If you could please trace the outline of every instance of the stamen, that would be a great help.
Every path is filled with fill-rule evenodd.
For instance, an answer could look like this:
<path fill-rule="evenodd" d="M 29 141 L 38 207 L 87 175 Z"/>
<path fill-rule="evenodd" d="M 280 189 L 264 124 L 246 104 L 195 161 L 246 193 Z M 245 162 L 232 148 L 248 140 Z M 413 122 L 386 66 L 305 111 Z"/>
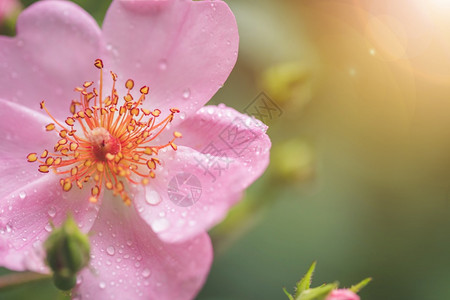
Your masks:
<path fill-rule="evenodd" d="M 115 88 L 115 84 L 118 78 L 117 74 L 111 72 L 113 83 L 110 95 L 103 98 L 103 70 L 104 66 L 102 60 L 97 59 L 94 64 L 100 71 L 100 81 L 98 91 L 93 85 L 94 81 L 87 81 L 74 90 L 80 94 L 79 101 L 73 100 L 70 105 L 69 110 L 71 114 L 61 123 L 56 120 L 47 109 L 44 100 L 40 104 L 41 109 L 45 110 L 53 122 L 44 126 L 47 131 L 55 131 L 59 137 L 52 154 L 46 149 L 39 157 L 37 153 L 30 153 L 27 157 L 28 162 L 39 162 L 39 172 L 48 173 L 51 169 L 57 174 L 62 176 L 60 182 L 63 190 L 69 192 L 75 184 L 81 190 L 86 182 L 93 180 L 95 185 L 91 190 L 90 202 L 97 203 L 104 186 L 114 194 L 120 196 L 126 205 L 131 205 L 131 199 L 128 195 L 124 182 L 135 184 L 147 185 L 156 175 L 154 171 L 161 163 L 157 157 L 159 150 L 170 146 L 173 150 L 177 150 L 177 146 L 174 142 L 177 138 L 181 138 L 182 134 L 178 132 L 173 133 L 174 138 L 163 145 L 155 145 L 151 143 L 163 132 L 179 110 L 175 108 L 170 109 L 170 114 L 162 120 L 159 119 L 162 113 L 159 109 L 150 110 L 140 107 L 149 93 L 149 86 L 140 87 L 140 97 L 135 101 L 130 91 L 134 88 L 134 80 L 128 79 L 125 83 L 126 92 L 123 105 L 118 106 L 119 96 Z M 75 125 L 80 132 L 78 134 Z M 92 87 L 91 92 L 87 89 Z"/>

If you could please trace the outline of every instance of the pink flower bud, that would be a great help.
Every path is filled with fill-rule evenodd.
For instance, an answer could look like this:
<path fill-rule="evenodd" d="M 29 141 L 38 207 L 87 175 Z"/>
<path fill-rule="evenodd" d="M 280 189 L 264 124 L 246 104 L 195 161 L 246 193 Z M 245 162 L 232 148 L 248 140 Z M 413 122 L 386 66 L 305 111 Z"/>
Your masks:
<path fill-rule="evenodd" d="M 360 300 L 360 297 L 349 289 L 335 289 L 337 290 L 333 290 L 327 297 L 326 300 Z"/>

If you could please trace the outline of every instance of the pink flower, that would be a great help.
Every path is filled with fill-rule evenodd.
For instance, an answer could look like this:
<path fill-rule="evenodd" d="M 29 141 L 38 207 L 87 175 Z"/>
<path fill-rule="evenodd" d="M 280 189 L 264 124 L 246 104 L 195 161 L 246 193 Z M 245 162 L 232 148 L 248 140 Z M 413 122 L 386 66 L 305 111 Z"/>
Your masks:
<path fill-rule="evenodd" d="M 337 290 L 333 290 L 327 297 L 326 300 L 360 300 L 360 297 L 349 289 L 335 289 Z"/>
<path fill-rule="evenodd" d="M 12 13 L 19 8 L 20 5 L 18 1 L 16 0 L 1 0 L 0 3 L 0 24 L 2 23 L 5 17 L 9 17 L 7 16 Z"/>
<path fill-rule="evenodd" d="M 47 271 L 42 259 L 41 245 L 51 230 L 50 221 L 59 226 L 70 211 L 82 230 L 91 234 L 91 269 L 86 269 L 80 274 L 74 297 L 102 299 L 192 299 L 204 283 L 212 261 L 211 243 L 206 231 L 224 218 L 229 208 L 241 198 L 242 192 L 267 168 L 270 144 L 262 123 L 223 105 L 202 107 L 224 83 L 237 60 L 238 34 L 234 16 L 224 2 L 176 0 L 114 0 L 100 29 L 89 15 L 71 2 L 49 0 L 36 3 L 21 14 L 18 20 L 18 36 L 13 38 L 0 37 L 0 168 L 2 179 L 0 187 L 0 265 L 15 270 Z M 102 71 L 101 87 L 96 83 Z M 119 110 L 123 106 L 123 118 L 119 118 Z M 105 69 L 114 71 L 118 77 L 109 74 Z M 113 113 L 116 101 L 118 111 Z"/>

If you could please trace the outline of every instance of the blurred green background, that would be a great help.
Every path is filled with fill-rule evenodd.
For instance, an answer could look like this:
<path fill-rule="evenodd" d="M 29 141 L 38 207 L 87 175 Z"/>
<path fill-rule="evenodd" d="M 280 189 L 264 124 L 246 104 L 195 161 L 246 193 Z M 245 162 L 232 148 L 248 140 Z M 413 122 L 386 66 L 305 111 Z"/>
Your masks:
<path fill-rule="evenodd" d="M 210 232 L 215 246 L 216 256 L 209 278 L 197 299 L 208 300 L 287 299 L 281 290 L 284 285 L 290 290 L 306 271 L 312 261 L 317 260 L 318 265 L 314 279 L 314 285 L 340 280 L 341 286 L 349 286 L 371 275 L 373 281 L 360 294 L 363 300 L 390 299 L 450 299 L 450 1 L 442 0 L 317 0 L 313 1 L 229 0 L 228 4 L 236 15 L 241 39 L 238 63 L 226 84 L 210 102 L 223 103 L 249 113 L 257 96 L 264 92 L 268 103 L 279 109 L 281 113 L 263 117 L 273 143 L 271 164 L 265 175 L 249 189 L 244 200 L 231 213 L 227 220 Z M 47 280 L 11 289 L 0 290 L 0 299 L 64 299 L 64 295 L 56 291 Z M 110 1 L 76 0 L 101 23 Z M 12 35 L 14 14 L 2 24 L 1 33 Z M 25 7 L 35 1 L 23 0 L 21 4 Z"/>

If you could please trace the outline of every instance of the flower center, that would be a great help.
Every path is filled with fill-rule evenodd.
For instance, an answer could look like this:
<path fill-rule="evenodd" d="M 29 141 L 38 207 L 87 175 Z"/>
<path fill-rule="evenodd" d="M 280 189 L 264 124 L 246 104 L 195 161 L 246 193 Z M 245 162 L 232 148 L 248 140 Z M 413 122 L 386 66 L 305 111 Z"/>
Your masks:
<path fill-rule="evenodd" d="M 112 155 L 117 155 L 121 150 L 121 143 L 119 139 L 111 135 L 104 127 L 98 127 L 93 129 L 87 137 L 92 147 L 92 151 L 94 155 L 98 161 L 107 161 L 106 155 L 109 153 Z"/>
<path fill-rule="evenodd" d="M 27 157 L 29 162 L 39 162 L 39 172 L 47 173 L 51 170 L 62 176 L 60 182 L 64 191 L 70 191 L 74 184 L 81 189 L 87 182 L 94 181 L 95 185 L 91 190 L 90 202 L 97 202 L 103 187 L 113 191 L 114 195 L 120 195 L 126 205 L 132 204 L 124 182 L 146 185 L 150 179 L 155 178 L 155 168 L 161 163 L 157 157 L 160 149 L 168 147 L 177 150 L 175 139 L 183 136 L 178 132 L 173 132 L 173 138 L 165 145 L 153 145 L 154 141 L 164 130 L 179 110 L 174 108 L 170 109 L 170 114 L 164 119 L 159 121 L 161 112 L 158 108 L 152 111 L 141 107 L 149 90 L 148 86 L 141 87 L 139 100 L 135 101 L 130 93 L 134 86 L 133 80 L 129 79 L 124 83 L 128 93 L 123 97 L 124 101 L 123 105 L 118 106 L 119 98 L 115 85 L 118 77 L 115 73 L 111 72 L 113 83 L 110 95 L 103 97 L 102 93 L 103 79 L 103 62 L 98 58 L 94 64 L 100 71 L 100 78 L 99 91 L 95 88 L 88 90 L 94 82 L 85 82 L 82 86 L 74 89 L 81 94 L 79 101 L 73 100 L 70 109 L 72 115 L 65 120 L 65 124 L 57 121 L 46 108 L 44 100 L 40 103 L 42 107 L 54 122 L 45 126 L 47 131 L 56 131 L 60 138 L 51 152 L 44 150 L 42 154 L 30 153 Z"/>

